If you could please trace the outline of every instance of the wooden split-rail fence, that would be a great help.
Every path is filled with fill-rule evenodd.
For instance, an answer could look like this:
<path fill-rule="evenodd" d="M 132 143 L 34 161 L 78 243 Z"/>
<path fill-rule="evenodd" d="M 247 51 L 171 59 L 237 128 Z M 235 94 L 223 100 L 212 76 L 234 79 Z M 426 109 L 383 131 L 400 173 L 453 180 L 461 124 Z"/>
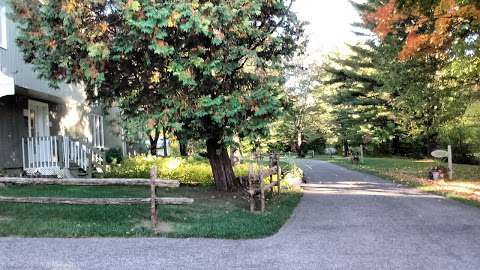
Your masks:
<path fill-rule="evenodd" d="M 256 201 L 259 200 L 260 206 L 260 211 L 263 212 L 265 211 L 266 193 L 270 191 L 273 195 L 275 186 L 277 190 L 277 194 L 280 194 L 281 190 L 282 172 L 280 164 L 279 157 L 277 154 L 269 154 L 268 156 L 269 160 L 268 169 L 264 169 L 262 160 L 264 156 L 256 153 L 255 158 L 256 169 L 259 172 L 255 172 L 254 163 L 253 159 L 249 162 L 248 171 L 248 191 L 250 206 L 250 211 L 255 213 L 256 207 Z M 270 179 L 268 184 L 265 183 L 265 179 Z M 276 180 L 273 178 L 276 174 Z"/>
<path fill-rule="evenodd" d="M 85 179 L 67 179 L 45 178 L 0 178 L 0 184 L 37 185 L 63 185 L 86 186 L 127 186 L 131 185 L 138 186 L 150 186 L 150 198 L 76 198 L 54 197 L 22 197 L 0 196 L 0 202 L 19 203 L 50 204 L 85 205 L 129 205 L 150 204 L 150 215 L 152 228 L 156 233 L 158 222 L 158 205 L 180 205 L 191 204 L 195 201 L 191 198 L 171 197 L 158 197 L 158 188 L 167 187 L 180 187 L 179 181 L 169 180 L 161 180 L 157 179 L 157 169 L 155 166 L 151 168 L 150 179 Z"/>

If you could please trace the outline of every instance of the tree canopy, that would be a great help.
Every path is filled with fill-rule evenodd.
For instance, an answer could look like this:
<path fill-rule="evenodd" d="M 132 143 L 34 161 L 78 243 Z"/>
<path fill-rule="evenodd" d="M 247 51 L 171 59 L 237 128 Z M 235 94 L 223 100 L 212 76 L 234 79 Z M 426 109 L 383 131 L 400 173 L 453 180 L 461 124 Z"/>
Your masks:
<path fill-rule="evenodd" d="M 330 124 L 328 130 L 334 134 L 319 130 L 315 125 L 306 125 L 302 131 L 306 133 L 316 133 L 348 154 L 350 147 L 368 144 L 368 152 L 380 154 L 393 154 L 415 156 L 428 156 L 431 151 L 448 142 L 457 150 L 456 160 L 473 162 L 472 153 L 474 147 L 465 147 L 467 141 L 471 141 L 478 137 L 478 130 L 470 126 L 465 119 L 465 114 L 475 110 L 474 103 L 476 97 L 473 90 L 478 86 L 478 67 L 472 66 L 478 59 L 477 53 L 479 46 L 474 27 L 479 20 L 472 16 L 466 31 L 470 34 L 453 33 L 454 38 L 445 36 L 451 42 L 442 47 L 439 46 L 412 50 L 409 38 L 416 16 L 427 16 L 428 10 L 427 5 L 420 10 L 420 1 L 384 1 L 370 0 L 354 5 L 364 19 L 364 23 L 357 23 L 355 31 L 364 37 L 364 41 L 348 47 L 348 52 L 328 57 L 320 67 L 310 70 L 313 81 L 320 82 L 312 92 L 313 104 L 309 110 L 320 112 L 319 119 L 327 119 Z M 427 23 L 416 29 L 417 35 L 428 34 L 430 39 L 435 40 L 435 17 L 433 13 L 431 28 L 426 29 Z M 431 1 L 430 12 L 437 12 L 442 1 Z M 459 22 L 455 19 L 449 29 L 461 31 L 453 26 Z M 470 5 L 463 1 L 458 9 Z M 463 52 L 455 48 L 463 44 Z"/>
<path fill-rule="evenodd" d="M 67 0 L 31 1 L 11 0 L 19 31 L 18 42 L 26 61 L 33 64 L 40 77 L 49 80 L 54 87 L 60 82 L 84 84 L 89 100 L 107 102 L 127 100 L 131 111 L 140 110 L 162 112 L 172 128 L 185 130 L 188 137 L 206 140 L 208 157 L 212 166 L 218 190 L 231 190 L 235 188 L 235 177 L 224 145 L 234 133 L 244 137 L 265 136 L 268 132 L 268 125 L 281 113 L 286 101 L 282 86 L 284 82 L 283 69 L 286 60 L 302 50 L 303 41 L 303 24 L 290 9 L 291 2 L 280 0 L 157 1 L 143 0 L 89 0 L 83 1 Z"/>

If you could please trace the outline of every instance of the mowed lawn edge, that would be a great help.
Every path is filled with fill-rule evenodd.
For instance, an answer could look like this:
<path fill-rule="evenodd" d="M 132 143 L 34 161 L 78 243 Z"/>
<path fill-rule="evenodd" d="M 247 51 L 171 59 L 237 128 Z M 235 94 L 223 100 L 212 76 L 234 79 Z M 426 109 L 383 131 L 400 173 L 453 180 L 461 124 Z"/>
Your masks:
<path fill-rule="evenodd" d="M 167 197 L 187 197 L 194 198 L 195 202 L 191 205 L 173 206 L 160 206 L 159 213 L 160 234 L 154 234 L 150 227 L 149 216 L 149 205 L 76 205 L 0 203 L 0 236 L 43 237 L 151 237 L 158 236 L 180 238 L 194 237 L 205 238 L 244 239 L 267 237 L 277 232 L 289 218 L 302 196 L 301 192 L 283 191 L 280 196 L 268 196 L 266 213 L 249 213 L 248 202 L 242 193 L 223 193 L 215 191 L 214 187 L 208 186 L 183 186 L 179 188 L 170 188 L 162 189 L 160 195 Z M 65 197 L 103 198 L 124 197 L 149 197 L 149 187 L 140 187 L 126 186 L 122 187 L 84 186 L 7 186 L 0 189 L 0 196 Z"/>
<path fill-rule="evenodd" d="M 401 184 L 416 188 L 423 191 L 459 201 L 472 206 L 480 207 L 480 166 L 476 165 L 454 164 L 454 180 L 449 180 L 431 181 L 427 179 L 428 170 L 436 165 L 441 164 L 446 165 L 433 160 L 418 160 L 406 158 L 394 157 L 366 157 L 364 164 L 352 164 L 351 161 L 343 157 L 322 155 L 323 156 L 315 156 L 314 159 L 325 161 L 349 169 L 366 173 Z"/>

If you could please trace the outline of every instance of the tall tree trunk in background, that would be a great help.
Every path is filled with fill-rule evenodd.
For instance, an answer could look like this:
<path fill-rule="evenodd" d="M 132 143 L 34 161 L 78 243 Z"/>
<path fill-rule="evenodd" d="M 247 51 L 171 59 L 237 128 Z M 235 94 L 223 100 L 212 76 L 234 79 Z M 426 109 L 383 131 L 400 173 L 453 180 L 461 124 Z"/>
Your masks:
<path fill-rule="evenodd" d="M 306 153 L 302 153 L 302 148 L 304 136 L 303 130 L 297 132 L 296 144 L 297 156 L 300 157 L 304 157 Z"/>
<path fill-rule="evenodd" d="M 343 140 L 343 145 L 344 155 L 346 158 L 349 154 L 349 147 L 348 140 L 344 139 Z"/>
<path fill-rule="evenodd" d="M 188 157 L 187 143 L 186 143 L 183 141 L 179 141 L 179 145 L 180 155 L 183 157 Z"/>
<path fill-rule="evenodd" d="M 156 156 L 157 154 L 157 145 L 160 133 L 159 135 L 159 132 L 157 128 L 154 133 L 153 138 L 151 133 L 148 135 L 150 143 L 150 153 L 152 156 Z"/>
<path fill-rule="evenodd" d="M 236 185 L 235 175 L 233 169 L 232 164 L 225 145 L 219 138 L 210 138 L 206 140 L 207 152 L 207 156 L 209 160 L 212 170 L 214 180 L 218 191 L 235 191 L 237 186 Z"/>
<path fill-rule="evenodd" d="M 395 135 L 392 141 L 392 151 L 394 155 L 396 155 L 400 154 L 400 137 L 397 135 Z"/>
<path fill-rule="evenodd" d="M 174 134 L 176 137 L 179 143 L 179 147 L 180 155 L 183 157 L 187 157 L 188 155 L 188 140 L 179 132 L 175 131 Z"/>
<path fill-rule="evenodd" d="M 168 147 L 167 143 L 166 132 L 166 128 L 164 127 L 162 128 L 163 134 L 163 156 L 166 157 L 168 156 L 168 152 L 167 147 Z"/>
<path fill-rule="evenodd" d="M 297 153 L 299 157 L 301 154 L 302 138 L 303 140 L 302 132 L 300 131 L 298 132 L 297 133 Z"/>
<path fill-rule="evenodd" d="M 232 145 L 230 148 L 230 158 L 233 166 L 240 164 L 241 157 L 240 144 L 240 139 L 237 134 L 233 138 L 235 145 Z"/>
<path fill-rule="evenodd" d="M 427 157 L 430 156 L 430 153 L 435 150 L 437 149 L 438 145 L 437 141 L 438 137 L 438 133 L 436 131 L 435 133 L 431 133 L 426 136 L 424 151 L 424 155 Z"/>

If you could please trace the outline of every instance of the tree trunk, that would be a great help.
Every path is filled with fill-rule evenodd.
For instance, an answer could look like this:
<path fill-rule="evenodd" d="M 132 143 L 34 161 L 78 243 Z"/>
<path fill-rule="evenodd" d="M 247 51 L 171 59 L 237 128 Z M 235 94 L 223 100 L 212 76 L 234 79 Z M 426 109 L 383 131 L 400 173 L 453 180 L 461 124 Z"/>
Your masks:
<path fill-rule="evenodd" d="M 300 149 L 302 144 L 302 139 L 303 135 L 302 137 L 302 132 L 297 132 L 297 143 L 298 149 Z"/>
<path fill-rule="evenodd" d="M 233 166 L 240 164 L 241 159 L 240 142 L 240 137 L 239 139 L 238 135 L 235 135 L 233 139 L 234 139 L 235 145 L 232 145 L 230 148 L 230 158 Z"/>
<path fill-rule="evenodd" d="M 231 150 L 230 160 L 231 158 L 232 165 L 236 165 L 240 164 L 241 158 L 240 159 L 241 155 L 239 148 L 235 147 L 233 147 L 229 150 Z"/>
<path fill-rule="evenodd" d="M 209 138 L 206 143 L 207 149 L 207 156 L 211 165 L 213 176 L 216 186 L 217 190 L 222 191 L 235 191 L 236 189 L 235 176 L 229 155 L 225 146 L 218 138 Z"/>
<path fill-rule="evenodd" d="M 180 154 L 182 157 L 186 157 L 188 156 L 187 145 L 185 142 L 181 141 L 179 141 L 179 146 Z"/>
<path fill-rule="evenodd" d="M 180 155 L 183 157 L 187 157 L 188 155 L 188 140 L 179 132 L 175 131 L 174 134 L 176 137 L 179 143 L 179 147 Z"/>
<path fill-rule="evenodd" d="M 428 134 L 426 137 L 424 151 L 424 155 L 425 157 L 429 157 L 431 152 L 437 149 L 438 145 L 437 140 L 438 135 L 435 131 L 435 133 Z"/>
<path fill-rule="evenodd" d="M 395 135 L 392 141 L 392 153 L 395 155 L 399 155 L 400 153 L 400 147 L 401 143 L 399 135 Z"/>
<path fill-rule="evenodd" d="M 343 145 L 344 155 L 346 158 L 349 154 L 349 147 L 348 140 L 344 139 L 343 141 Z"/>
<path fill-rule="evenodd" d="M 149 134 L 150 148 L 150 154 L 153 156 L 157 156 L 157 144 L 159 136 L 159 132 L 157 131 L 155 131 L 155 134 L 153 138 L 151 135 L 152 134 Z"/>
<path fill-rule="evenodd" d="M 163 127 L 163 153 L 164 151 L 163 156 L 166 157 L 168 156 L 167 144 L 166 131 L 165 127 Z"/>

